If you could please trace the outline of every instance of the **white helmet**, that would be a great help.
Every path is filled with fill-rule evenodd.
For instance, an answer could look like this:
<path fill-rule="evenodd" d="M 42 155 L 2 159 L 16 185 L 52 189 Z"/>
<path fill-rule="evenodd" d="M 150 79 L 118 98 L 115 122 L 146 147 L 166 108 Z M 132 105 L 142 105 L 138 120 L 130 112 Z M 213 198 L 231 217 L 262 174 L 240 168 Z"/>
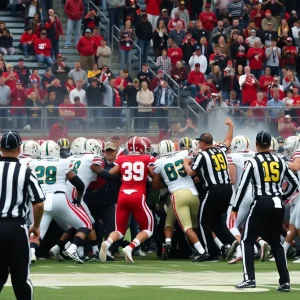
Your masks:
<path fill-rule="evenodd" d="M 244 152 L 249 148 L 250 141 L 248 137 L 241 135 L 237 135 L 239 136 L 234 137 L 231 143 L 230 149 L 231 153 Z"/>
<path fill-rule="evenodd" d="M 78 137 L 80 138 L 77 138 L 72 142 L 71 149 L 72 154 L 82 154 L 86 152 L 86 145 L 87 139 L 83 137 Z"/>
<path fill-rule="evenodd" d="M 199 147 L 199 141 L 197 140 L 192 140 L 192 152 L 195 156 L 196 155 L 200 152 L 201 152 L 201 149 Z"/>
<path fill-rule="evenodd" d="M 85 144 L 85 149 L 86 147 L 87 152 L 91 152 L 93 154 L 97 155 L 101 155 L 103 148 L 102 150 L 102 145 L 95 139 L 88 139 Z"/>
<path fill-rule="evenodd" d="M 24 142 L 23 142 L 20 147 L 20 155 L 30 156 L 32 158 L 36 158 L 40 157 L 40 147 L 38 143 L 33 140 L 29 140 Z"/>
<path fill-rule="evenodd" d="M 41 145 L 40 150 L 41 154 L 41 158 L 47 158 L 45 157 L 54 158 L 59 158 L 60 156 L 60 149 L 59 145 L 55 142 L 51 140 L 47 140 Z"/>
<path fill-rule="evenodd" d="M 297 150 L 299 139 L 297 136 L 290 136 L 285 140 L 283 148 L 284 148 L 284 153 L 285 157 L 289 159 L 291 157 L 295 150 Z"/>
<path fill-rule="evenodd" d="M 271 140 L 271 144 L 269 149 L 272 153 L 276 153 L 278 149 L 279 145 L 278 147 L 278 143 L 276 139 L 277 138 L 271 137 L 272 138 Z"/>
<path fill-rule="evenodd" d="M 175 153 L 175 147 L 174 143 L 170 140 L 163 140 L 159 143 L 158 148 L 158 153 L 160 156 L 164 156 L 168 154 Z"/>

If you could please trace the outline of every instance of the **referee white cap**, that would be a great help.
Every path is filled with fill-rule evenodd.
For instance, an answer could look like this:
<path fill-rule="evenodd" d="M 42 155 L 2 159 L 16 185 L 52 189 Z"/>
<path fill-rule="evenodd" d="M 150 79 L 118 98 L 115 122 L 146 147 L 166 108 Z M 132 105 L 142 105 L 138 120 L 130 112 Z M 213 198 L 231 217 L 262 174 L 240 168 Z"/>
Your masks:
<path fill-rule="evenodd" d="M 270 134 L 268 132 L 264 131 L 261 131 L 257 133 L 256 140 L 257 143 L 262 146 L 267 146 L 271 144 L 272 138 Z"/>
<path fill-rule="evenodd" d="M 20 146 L 21 142 L 21 138 L 19 134 L 15 131 L 8 131 L 4 133 L 1 139 L 1 148 L 4 149 L 14 149 Z"/>

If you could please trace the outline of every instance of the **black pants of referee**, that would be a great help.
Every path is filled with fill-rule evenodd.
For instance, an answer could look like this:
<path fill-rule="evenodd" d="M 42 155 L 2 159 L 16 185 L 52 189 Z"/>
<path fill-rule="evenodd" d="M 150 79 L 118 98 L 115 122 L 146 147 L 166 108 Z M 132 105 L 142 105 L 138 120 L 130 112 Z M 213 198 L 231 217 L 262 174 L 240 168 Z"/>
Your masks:
<path fill-rule="evenodd" d="M 226 241 L 226 243 L 232 244 L 234 241 L 234 237 L 230 232 L 223 217 L 226 213 L 229 206 L 233 190 L 231 184 L 225 184 L 223 185 L 214 185 L 207 189 L 204 199 L 201 203 L 199 213 L 199 226 L 203 240 L 206 251 L 213 257 L 219 256 L 220 252 L 218 250 L 215 246 L 214 241 L 212 235 L 212 231 L 222 242 Z"/>
<path fill-rule="evenodd" d="M 33 287 L 29 278 L 30 272 L 30 249 L 26 225 L 24 220 L 1 219 L 0 222 L 0 293 L 8 278 L 9 272 L 11 275 L 12 285 L 17 300 L 29 300 L 33 299 Z"/>
<path fill-rule="evenodd" d="M 241 243 L 243 256 L 244 274 L 244 280 L 255 279 L 254 266 L 254 244 L 259 237 L 263 236 L 272 248 L 272 251 L 280 277 L 279 284 L 290 283 L 289 273 L 287 267 L 287 266 L 285 253 L 280 241 L 280 237 L 283 221 L 284 223 L 284 216 L 285 210 L 282 203 L 282 208 L 275 208 L 274 202 L 272 197 L 261 197 L 253 202 L 246 223 L 244 232 L 242 236 L 242 241 Z"/>

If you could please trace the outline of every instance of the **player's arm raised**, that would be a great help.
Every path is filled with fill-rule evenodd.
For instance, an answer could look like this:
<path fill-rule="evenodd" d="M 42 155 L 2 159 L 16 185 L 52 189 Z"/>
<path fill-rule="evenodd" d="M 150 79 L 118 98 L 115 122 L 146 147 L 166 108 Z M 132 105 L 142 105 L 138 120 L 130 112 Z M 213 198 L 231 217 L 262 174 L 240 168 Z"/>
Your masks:
<path fill-rule="evenodd" d="M 230 147 L 233 137 L 233 123 L 231 119 L 230 118 L 226 118 L 225 120 L 225 124 L 228 125 L 228 131 L 225 137 L 224 142 L 224 143 L 227 147 L 228 148 Z"/>

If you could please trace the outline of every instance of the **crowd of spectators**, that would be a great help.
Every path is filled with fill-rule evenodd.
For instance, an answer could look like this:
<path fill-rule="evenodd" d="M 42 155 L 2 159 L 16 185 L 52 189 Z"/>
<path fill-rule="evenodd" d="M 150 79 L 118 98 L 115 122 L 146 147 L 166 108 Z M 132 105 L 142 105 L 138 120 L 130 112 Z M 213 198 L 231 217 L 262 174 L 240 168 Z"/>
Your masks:
<path fill-rule="evenodd" d="M 120 74 L 112 74 L 110 41 L 101 36 L 98 24 L 102 17 L 92 8 L 87 11 L 82 0 L 67 0 L 64 7 L 67 18 L 67 29 L 65 43 L 65 48 L 76 47 L 80 57 L 80 63 L 76 63 L 75 68 L 70 71 L 59 51 L 59 41 L 63 33 L 60 19 L 51 6 L 47 12 L 40 14 L 39 1 L 22 1 L 16 4 L 24 3 L 25 9 L 23 13 L 26 27 L 20 41 L 19 48 L 23 50 L 24 56 L 35 55 L 38 62 L 51 68 L 52 72 L 48 69 L 37 84 L 38 90 L 33 91 L 37 96 L 37 100 L 26 101 L 23 103 L 42 103 L 49 95 L 48 88 L 53 89 L 59 104 L 67 106 L 65 96 L 69 95 L 71 105 L 76 105 L 75 97 L 79 97 L 79 104 L 90 106 L 122 107 L 124 103 L 131 107 L 139 107 L 129 114 L 137 118 L 132 124 L 139 130 L 148 130 L 150 125 L 144 116 L 157 116 L 159 127 L 162 131 L 166 126 L 168 113 L 167 107 L 173 105 L 174 97 L 168 76 L 172 78 L 182 90 L 188 92 L 209 115 L 219 108 L 227 108 L 228 113 L 248 124 L 248 117 L 257 118 L 257 122 L 266 117 L 272 126 L 278 129 L 283 121 L 279 114 L 283 112 L 299 124 L 297 109 L 299 93 L 300 49 L 300 1 L 270 0 L 214 0 L 210 1 L 184 0 L 177 1 L 145 0 L 146 8 L 143 12 L 137 0 L 104 0 L 101 7 L 107 10 L 110 22 L 109 33 L 119 37 Z M 17 88 L 15 82 L 21 81 L 22 88 L 26 91 L 37 83 L 39 78 L 29 79 L 29 74 L 11 74 L 4 60 L 0 56 L 0 71 L 11 91 Z M 4 22 L 0 22 L 0 52 L 4 55 L 12 55 L 15 51 L 10 42 L 13 38 Z M 134 41 L 141 48 L 141 70 L 134 81 L 128 73 Z M 118 129 L 124 126 L 121 120 L 122 109 L 108 111 L 104 114 L 121 121 L 108 120 L 107 124 L 115 124 Z M 148 56 L 152 48 L 155 59 L 157 77 L 148 68 Z M 91 98 L 93 86 L 101 91 L 98 103 Z M 96 119 L 104 115 L 96 110 L 91 113 Z M 68 119 L 73 120 L 76 116 L 70 110 Z M 29 116 L 37 115 L 32 107 Z M 75 122 L 80 127 L 84 126 L 84 122 Z M 93 125 L 99 125 L 101 120 L 96 120 Z M 60 109 L 58 115 L 62 116 L 64 110 Z M 13 13 L 17 12 L 17 8 L 13 6 Z M 74 32 L 74 45 L 71 38 Z M 158 108 L 154 113 L 153 106 Z M 115 26 L 121 30 L 116 32 Z M 258 107 L 262 107 L 259 113 Z"/>

